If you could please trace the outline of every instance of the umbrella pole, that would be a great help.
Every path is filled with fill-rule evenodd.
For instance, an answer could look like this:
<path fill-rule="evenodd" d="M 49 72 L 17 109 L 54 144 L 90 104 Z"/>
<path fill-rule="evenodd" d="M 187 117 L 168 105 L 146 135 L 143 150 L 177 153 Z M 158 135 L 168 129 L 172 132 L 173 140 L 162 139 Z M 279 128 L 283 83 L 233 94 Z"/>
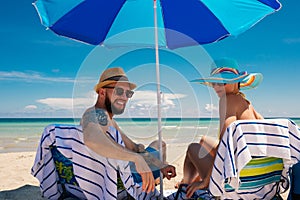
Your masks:
<path fill-rule="evenodd" d="M 155 39 L 155 47 L 156 65 L 156 69 L 157 89 L 157 111 L 158 131 L 158 137 L 159 145 L 160 159 L 163 163 L 163 156 L 162 143 L 162 139 L 161 126 L 162 128 L 161 121 L 161 99 L 160 80 L 160 73 L 159 58 L 158 39 L 158 35 L 157 16 L 157 4 L 156 0 L 154 0 L 154 19 Z M 160 197 L 159 199 L 163 200 L 163 176 L 161 172 L 160 174 Z"/>

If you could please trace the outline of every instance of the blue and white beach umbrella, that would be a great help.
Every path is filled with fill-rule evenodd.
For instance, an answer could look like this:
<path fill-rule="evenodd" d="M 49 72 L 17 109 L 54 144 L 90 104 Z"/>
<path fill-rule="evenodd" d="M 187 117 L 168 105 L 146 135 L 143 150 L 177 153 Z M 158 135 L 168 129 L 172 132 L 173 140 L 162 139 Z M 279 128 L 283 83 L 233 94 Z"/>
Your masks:
<path fill-rule="evenodd" d="M 180 0 L 118 0 L 113 1 L 105 0 L 37 0 L 34 4 L 37 9 L 43 25 L 58 34 L 64 36 L 95 45 L 100 45 L 108 38 L 119 33 L 125 32 L 129 30 L 137 30 L 136 35 L 132 35 L 128 37 L 120 38 L 114 43 L 127 44 L 155 44 L 154 31 L 147 31 L 147 34 L 139 34 L 138 30 L 142 29 L 155 27 L 154 19 L 156 14 L 158 33 L 158 46 L 163 46 L 172 49 L 186 46 L 211 43 L 222 39 L 231 35 L 236 36 L 245 31 L 251 27 L 266 16 L 281 8 L 281 4 L 276 0 L 188 0 L 184 1 Z M 157 7 L 157 14 L 154 13 L 153 7 Z"/>
<path fill-rule="evenodd" d="M 57 34 L 63 36 L 94 45 L 119 46 L 135 45 L 155 48 L 156 52 L 157 95 L 158 113 L 158 132 L 159 140 L 161 141 L 160 81 L 159 68 L 159 55 L 158 51 L 159 47 L 165 47 L 172 49 L 188 46 L 211 43 L 225 38 L 229 36 L 236 36 L 245 31 L 251 27 L 266 16 L 280 9 L 282 5 L 276 0 L 171 0 L 63 0 L 37 0 L 34 4 L 39 14 L 42 24 Z M 131 34 L 125 34 L 130 31 Z"/>

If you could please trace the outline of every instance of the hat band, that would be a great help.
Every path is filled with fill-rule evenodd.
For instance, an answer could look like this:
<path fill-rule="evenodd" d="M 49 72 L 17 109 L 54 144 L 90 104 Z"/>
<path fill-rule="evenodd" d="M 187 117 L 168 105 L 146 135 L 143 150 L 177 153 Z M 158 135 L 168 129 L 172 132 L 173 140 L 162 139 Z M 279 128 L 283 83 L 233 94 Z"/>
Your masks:
<path fill-rule="evenodd" d="M 251 76 L 247 82 L 243 83 L 240 84 L 241 87 L 245 87 L 249 86 L 253 84 L 255 80 L 255 76 Z"/>
<path fill-rule="evenodd" d="M 129 81 L 127 77 L 125 76 L 112 76 L 114 77 L 110 77 L 102 81 L 102 82 L 110 80 L 118 81 L 122 80 L 123 81 Z"/>
<path fill-rule="evenodd" d="M 237 69 L 225 67 L 218 67 L 220 68 L 215 68 L 211 71 L 211 75 L 214 75 L 219 74 L 224 72 L 228 72 L 233 73 L 237 75 L 239 74 L 239 71 Z"/>

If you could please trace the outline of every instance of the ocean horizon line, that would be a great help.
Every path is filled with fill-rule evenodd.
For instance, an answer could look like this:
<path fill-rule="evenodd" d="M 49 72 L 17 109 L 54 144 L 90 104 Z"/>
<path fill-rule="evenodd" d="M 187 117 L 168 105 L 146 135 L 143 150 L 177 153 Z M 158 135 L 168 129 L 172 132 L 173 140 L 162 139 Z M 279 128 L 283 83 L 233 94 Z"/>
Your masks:
<path fill-rule="evenodd" d="M 24 122 L 29 121 L 75 121 L 80 121 L 81 118 L 65 117 L 0 117 L 0 122 L 9 122 L 16 121 L 14 122 L 20 121 Z M 180 121 L 191 120 L 203 120 L 208 121 L 206 120 L 211 120 L 215 121 L 220 119 L 216 117 L 169 117 L 167 118 L 161 118 L 162 121 L 175 121 L 182 120 Z M 130 120 L 135 121 L 154 121 L 158 120 L 158 118 L 140 117 L 115 117 L 114 119 L 118 121 L 126 121 Z M 278 117 L 265 117 L 265 119 L 276 118 L 287 118 L 293 120 L 300 120 L 300 117 L 280 117 L 276 116 Z"/>
<path fill-rule="evenodd" d="M 82 118 L 64 117 L 0 117 L 0 121 L 11 120 L 49 120 L 79 120 Z M 169 117 L 167 118 L 160 118 L 163 120 L 199 120 L 203 119 L 207 120 L 209 119 L 216 120 L 220 118 L 201 117 L 180 117 Z M 140 117 L 116 117 L 113 119 L 120 120 L 157 120 L 158 118 Z"/>

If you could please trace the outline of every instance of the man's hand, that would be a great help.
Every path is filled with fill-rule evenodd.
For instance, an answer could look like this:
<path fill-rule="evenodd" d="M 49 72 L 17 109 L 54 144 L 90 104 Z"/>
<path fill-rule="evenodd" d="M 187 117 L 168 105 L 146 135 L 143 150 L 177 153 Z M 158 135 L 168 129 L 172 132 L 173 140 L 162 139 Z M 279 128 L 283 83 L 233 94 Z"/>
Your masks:
<path fill-rule="evenodd" d="M 155 183 L 153 175 L 151 170 L 148 165 L 145 161 L 142 156 L 138 155 L 135 163 L 137 172 L 141 175 L 142 179 L 142 187 L 143 191 L 148 192 L 146 193 L 153 192 L 155 188 Z"/>
<path fill-rule="evenodd" d="M 176 175 L 176 170 L 174 166 L 170 165 L 166 165 L 164 166 L 160 169 L 163 174 L 163 176 L 167 178 L 169 181 L 172 177 L 173 179 Z"/>
<path fill-rule="evenodd" d="M 142 144 L 136 144 L 136 152 L 139 153 L 143 153 L 147 150 L 145 150 L 145 146 Z"/>

